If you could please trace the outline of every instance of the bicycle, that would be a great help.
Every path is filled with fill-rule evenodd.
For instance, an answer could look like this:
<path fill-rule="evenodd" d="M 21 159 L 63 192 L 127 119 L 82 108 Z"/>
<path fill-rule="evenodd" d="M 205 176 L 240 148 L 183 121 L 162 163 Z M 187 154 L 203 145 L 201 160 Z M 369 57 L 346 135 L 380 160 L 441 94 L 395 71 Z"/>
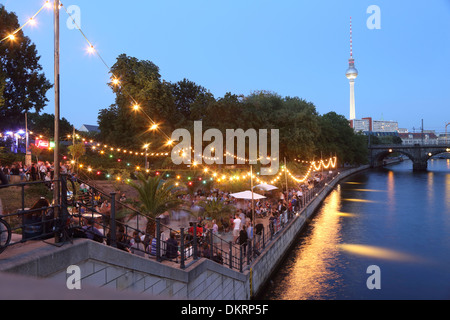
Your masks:
<path fill-rule="evenodd" d="M 11 240 L 11 236 L 12 234 L 10 225 L 4 220 L 0 217 L 0 254 L 6 249 L 9 244 Z"/>

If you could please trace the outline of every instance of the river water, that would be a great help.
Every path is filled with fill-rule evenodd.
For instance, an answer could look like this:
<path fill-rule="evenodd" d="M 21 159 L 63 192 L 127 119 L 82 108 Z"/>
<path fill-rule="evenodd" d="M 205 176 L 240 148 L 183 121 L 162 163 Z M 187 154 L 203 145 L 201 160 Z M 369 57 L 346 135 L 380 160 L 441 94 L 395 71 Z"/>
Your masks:
<path fill-rule="evenodd" d="M 260 298 L 266 300 L 284 300 L 407 299 L 450 299 L 450 159 L 429 160 L 427 172 L 412 172 L 412 162 L 407 161 L 384 168 L 371 170 L 350 176 L 344 180 L 329 194 L 276 273 Z M 379 285 L 379 289 L 375 288 L 369 289 L 368 283 Z M 370 269 L 369 266 L 377 266 L 378 269 Z"/>

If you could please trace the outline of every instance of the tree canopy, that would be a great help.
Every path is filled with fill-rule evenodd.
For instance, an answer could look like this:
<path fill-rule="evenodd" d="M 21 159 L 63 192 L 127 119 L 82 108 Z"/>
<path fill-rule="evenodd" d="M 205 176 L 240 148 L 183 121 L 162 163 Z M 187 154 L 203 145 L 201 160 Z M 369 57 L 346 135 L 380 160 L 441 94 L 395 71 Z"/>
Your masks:
<path fill-rule="evenodd" d="M 351 129 L 346 118 L 333 112 L 322 115 L 318 113 L 314 104 L 297 97 L 283 97 L 274 92 L 264 91 L 256 91 L 247 96 L 234 94 L 229 92 L 222 97 L 216 98 L 204 87 L 186 79 L 173 83 L 162 80 L 157 66 L 149 61 L 144 61 L 122 54 L 118 58 L 111 71 L 120 81 L 120 85 L 109 84 L 116 95 L 116 102 L 108 108 L 100 110 L 98 120 L 103 141 L 129 148 L 140 148 L 147 143 L 151 143 L 152 151 L 164 145 L 173 130 L 183 128 L 190 130 L 193 137 L 193 122 L 201 120 L 204 131 L 210 128 L 219 129 L 225 137 L 226 129 L 279 129 L 280 157 L 286 157 L 288 161 L 297 158 L 308 160 L 322 156 L 337 155 L 341 163 L 366 163 L 366 140 Z M 164 134 L 149 129 L 153 122 L 158 124 Z M 140 110 L 135 112 L 132 106 L 138 102 Z"/>
<path fill-rule="evenodd" d="M 52 86 L 45 76 L 42 72 L 42 67 L 39 62 L 40 58 L 37 52 L 36 47 L 26 35 L 21 30 L 15 34 L 15 39 L 2 42 L 0 46 L 0 116 L 3 120 L 0 124 L 0 129 L 7 129 L 23 128 L 25 120 L 24 113 L 33 110 L 39 113 L 45 106 L 48 101 L 46 97 L 46 93 Z M 19 27 L 18 19 L 16 15 L 7 11 L 4 6 L 0 4 L 0 37 L 3 38 L 15 30 Z"/>

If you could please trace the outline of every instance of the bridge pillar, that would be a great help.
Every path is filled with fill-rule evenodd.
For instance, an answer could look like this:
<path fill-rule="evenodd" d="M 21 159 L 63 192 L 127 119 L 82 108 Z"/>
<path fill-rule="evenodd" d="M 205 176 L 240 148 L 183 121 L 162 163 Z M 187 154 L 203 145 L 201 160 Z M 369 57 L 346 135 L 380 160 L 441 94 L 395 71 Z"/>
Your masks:
<path fill-rule="evenodd" d="M 419 160 L 421 161 L 415 160 L 413 163 L 413 171 L 426 171 L 427 169 L 427 161 L 425 161 Z"/>
<path fill-rule="evenodd" d="M 413 171 L 426 171 L 427 169 L 428 156 L 426 154 L 426 150 L 420 147 L 416 147 L 413 153 L 414 156 L 413 161 Z"/>

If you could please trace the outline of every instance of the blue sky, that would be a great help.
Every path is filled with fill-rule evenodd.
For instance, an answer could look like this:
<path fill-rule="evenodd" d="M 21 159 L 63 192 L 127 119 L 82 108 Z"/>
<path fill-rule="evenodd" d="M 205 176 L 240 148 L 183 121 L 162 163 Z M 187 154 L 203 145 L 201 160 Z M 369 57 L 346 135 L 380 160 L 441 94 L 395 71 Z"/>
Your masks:
<path fill-rule="evenodd" d="M 424 128 L 443 132 L 450 118 L 450 0 L 417 1 L 357 0 L 323 0 L 317 1 L 283 0 L 177 0 L 164 1 L 144 0 L 118 1 L 114 0 L 63 0 L 64 6 L 77 5 L 81 10 L 81 28 L 100 53 L 109 66 L 113 65 L 117 56 L 122 53 L 155 63 L 166 81 L 175 82 L 186 78 L 208 89 L 217 99 L 227 92 L 247 95 L 256 90 L 269 90 L 284 96 L 297 96 L 314 103 L 321 114 L 333 111 L 349 117 L 349 84 L 345 76 L 349 55 L 349 17 L 353 19 L 353 53 L 359 74 L 355 84 L 356 116 L 398 121 L 400 127 L 417 131 L 424 119 Z M 99 110 L 114 103 L 114 96 L 106 84 L 109 79 L 108 70 L 98 57 L 86 54 L 86 42 L 78 30 L 69 30 L 66 25 L 67 14 L 61 10 L 61 116 L 66 118 L 78 128 L 83 124 L 96 124 Z M 24 32 L 36 44 L 46 76 L 53 84 L 53 15 L 47 10 L 38 15 L 37 26 L 24 28 Z M 22 24 L 40 8 L 45 0 L 3 0 L 6 10 L 15 12 Z M 371 15 L 365 11 L 371 4 L 380 7 L 381 29 L 370 30 L 365 23 Z M 48 96 L 50 101 L 44 112 L 54 113 L 54 92 L 50 89 Z"/>

